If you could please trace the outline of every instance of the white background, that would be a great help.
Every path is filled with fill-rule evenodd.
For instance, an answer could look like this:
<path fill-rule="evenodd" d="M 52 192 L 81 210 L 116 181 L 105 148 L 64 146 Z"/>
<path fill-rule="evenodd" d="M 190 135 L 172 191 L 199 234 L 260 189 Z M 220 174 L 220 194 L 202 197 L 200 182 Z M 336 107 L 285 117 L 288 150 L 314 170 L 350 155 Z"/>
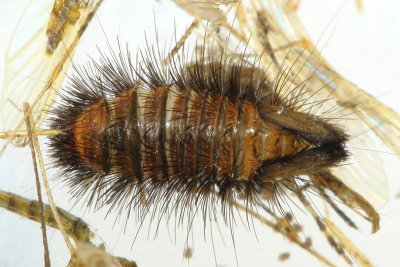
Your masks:
<path fill-rule="evenodd" d="M 165 222 L 154 239 L 154 226 L 147 237 L 147 226 L 142 229 L 138 238 L 132 246 L 136 225 L 131 219 L 127 232 L 123 231 L 122 227 L 119 223 L 113 228 L 114 219 L 110 217 L 105 219 L 105 210 L 95 213 L 85 210 L 80 203 L 74 209 L 69 201 L 68 189 L 53 182 L 56 193 L 57 204 L 79 216 L 83 216 L 114 255 L 120 255 L 136 260 L 140 267 L 155 266 L 254 266 L 277 266 L 277 256 L 283 252 L 291 252 L 291 258 L 281 266 L 297 266 L 301 265 L 322 266 L 322 264 L 302 250 L 297 249 L 280 235 L 263 229 L 261 225 L 256 226 L 256 235 L 239 227 L 235 230 L 236 252 L 233 247 L 229 231 L 222 229 L 223 234 L 219 234 L 215 227 L 213 235 L 215 245 L 216 263 L 209 231 L 205 243 L 200 221 L 189 239 L 189 246 L 194 248 L 194 256 L 189 262 L 184 260 L 182 254 L 185 247 L 186 230 L 177 233 L 175 242 L 175 226 L 164 227 Z M 399 112 L 399 74 L 400 21 L 396 18 L 400 5 L 399 1 L 365 1 L 364 13 L 358 13 L 352 1 L 331 1 L 303 0 L 299 13 L 314 41 L 326 32 L 325 28 L 331 19 L 336 27 L 327 34 L 331 36 L 323 52 L 336 69 L 351 81 Z M 152 34 L 154 16 L 162 38 L 173 30 L 172 19 L 176 19 L 179 30 L 188 26 L 191 20 L 184 12 L 176 9 L 173 4 L 165 0 L 160 3 L 153 1 L 119 1 L 105 1 L 105 2 L 83 38 L 74 60 L 84 62 L 88 55 L 96 55 L 95 45 L 104 46 L 105 38 L 99 25 L 101 24 L 111 42 L 119 35 L 123 41 L 128 41 L 134 51 L 136 46 L 143 45 L 143 31 Z M 391 196 L 388 205 L 379 211 L 382 218 L 380 233 L 370 236 L 366 230 L 359 232 L 351 230 L 347 231 L 352 239 L 377 266 L 396 266 L 400 239 L 400 203 L 394 196 L 400 192 L 400 173 L 396 156 L 381 154 L 386 164 Z M 0 211 L 0 266 L 42 266 L 42 246 L 38 224 L 16 216 L 6 211 Z M 34 197 L 34 189 L 31 163 L 28 149 L 11 149 L 0 161 L 0 185 L 2 189 Z M 25 4 L 0 0 L 0 32 L 5 39 L 15 24 L 15 13 Z M 49 234 L 53 266 L 65 266 L 69 256 L 58 232 L 50 229 Z M 340 265 L 344 265 L 328 246 L 321 248 L 323 253 L 331 256 Z M 315 232 L 306 232 L 314 237 L 321 235 L 313 228 Z M 300 222 L 305 216 L 299 213 L 298 217 Z M 389 151 L 383 147 L 377 150 Z"/>

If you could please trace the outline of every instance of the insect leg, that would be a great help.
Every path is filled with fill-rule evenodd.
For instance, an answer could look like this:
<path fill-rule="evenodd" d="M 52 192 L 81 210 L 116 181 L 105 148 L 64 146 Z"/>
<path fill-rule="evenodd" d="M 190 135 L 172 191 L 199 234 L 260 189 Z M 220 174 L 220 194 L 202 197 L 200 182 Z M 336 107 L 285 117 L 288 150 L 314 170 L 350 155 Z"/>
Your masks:
<path fill-rule="evenodd" d="M 326 171 L 321 173 L 315 174 L 310 176 L 314 186 L 320 191 L 326 192 L 326 190 L 332 191 L 340 200 L 357 213 L 361 213 L 356 209 L 361 209 L 366 215 L 359 214 L 367 220 L 372 224 L 372 234 L 379 230 L 379 214 L 375 210 L 370 203 L 359 194 L 347 186 L 342 182 L 335 176 L 329 172 Z M 345 221 L 347 220 L 342 217 Z"/>

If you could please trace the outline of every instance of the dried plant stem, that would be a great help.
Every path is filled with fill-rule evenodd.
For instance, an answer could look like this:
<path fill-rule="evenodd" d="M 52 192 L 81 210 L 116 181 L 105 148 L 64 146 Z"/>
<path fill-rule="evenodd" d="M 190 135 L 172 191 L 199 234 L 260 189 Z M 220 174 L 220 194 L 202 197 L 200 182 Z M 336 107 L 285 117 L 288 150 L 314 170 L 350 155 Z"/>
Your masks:
<path fill-rule="evenodd" d="M 298 236 L 295 231 L 290 231 L 291 227 L 284 231 L 282 225 L 286 220 L 284 219 L 281 224 L 278 217 L 276 217 L 278 223 L 274 223 L 270 221 L 256 212 L 243 205 L 238 203 L 234 201 L 230 201 L 230 205 L 234 206 L 240 210 L 245 212 L 249 215 L 276 231 L 282 234 L 295 244 L 296 244 L 307 251 L 312 255 L 322 262 L 328 266 L 335 267 L 335 265 L 326 258 L 317 252 L 306 242 L 302 242 Z"/>
<path fill-rule="evenodd" d="M 74 257 L 75 250 L 63 226 L 60 216 L 54 203 L 54 199 L 53 199 L 50 187 L 48 183 L 47 175 L 44 166 L 43 158 L 42 157 L 40 148 L 36 133 L 34 127 L 33 128 L 34 122 L 32 116 L 30 107 L 28 103 L 24 103 L 24 108 L 25 116 L 29 122 L 29 128 L 28 129 L 31 146 L 37 153 L 37 157 L 40 168 L 43 181 L 45 188 L 46 193 L 48 200 L 56 221 L 65 241 L 66 244 L 71 253 L 71 257 Z"/>
<path fill-rule="evenodd" d="M 32 130 L 33 126 L 33 122 L 32 118 L 30 114 L 30 110 L 28 105 L 24 105 L 24 110 L 26 118 L 26 124 L 28 136 L 30 141 L 29 144 L 31 152 L 33 166 L 34 168 L 35 179 L 37 194 L 39 206 L 39 214 L 42 233 L 42 237 L 44 249 L 44 263 L 45 267 L 50 267 L 51 265 L 50 260 L 48 243 L 46 231 L 46 226 L 44 216 L 44 211 L 42 197 L 41 192 L 41 188 L 37 166 L 36 156 L 35 149 L 33 143 L 33 139 L 34 139 Z"/>
<path fill-rule="evenodd" d="M 6 139 L 11 137 L 13 138 L 28 137 L 29 135 L 28 131 L 26 130 L 21 130 L 19 131 L 4 131 L 0 132 L 0 139 Z M 55 129 L 37 129 L 36 132 L 36 136 L 44 136 L 57 135 L 63 132 L 60 131 Z M 34 127 L 33 125 L 32 128 Z"/>
<path fill-rule="evenodd" d="M 359 265 L 363 267 L 371 267 L 373 266 L 369 260 L 367 258 L 351 241 L 334 223 L 327 218 L 325 217 L 323 220 L 324 222 L 327 226 L 335 235 L 342 243 L 346 249 L 356 260 Z"/>

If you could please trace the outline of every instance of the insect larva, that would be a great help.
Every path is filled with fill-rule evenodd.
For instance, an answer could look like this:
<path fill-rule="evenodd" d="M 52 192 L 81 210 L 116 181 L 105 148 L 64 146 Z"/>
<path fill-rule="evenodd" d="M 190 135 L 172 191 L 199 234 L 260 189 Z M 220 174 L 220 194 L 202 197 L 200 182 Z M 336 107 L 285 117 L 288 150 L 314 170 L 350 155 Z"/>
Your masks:
<path fill-rule="evenodd" d="M 243 198 L 247 205 L 262 205 L 262 197 L 274 202 L 279 202 L 280 186 L 296 192 L 300 190 L 298 176 L 305 175 L 323 174 L 347 159 L 345 144 L 347 138 L 343 131 L 314 115 L 300 112 L 302 107 L 295 102 L 304 92 L 301 87 L 285 93 L 281 92 L 285 80 L 279 76 L 272 84 L 259 69 L 243 64 L 244 58 L 237 63 L 232 62 L 223 55 L 216 61 L 205 61 L 203 55 L 188 66 L 186 62 L 174 61 L 171 68 L 163 68 L 155 61 L 154 48 L 148 48 L 139 69 L 134 69 L 129 57 L 121 52 L 112 58 L 104 57 L 88 66 L 78 69 L 62 97 L 61 104 L 52 112 L 56 115 L 51 119 L 51 128 L 58 129 L 63 133 L 50 138 L 50 151 L 55 166 L 62 169 L 61 177 L 70 185 L 77 196 L 88 193 L 97 207 L 106 204 L 120 208 L 123 202 L 128 208 L 141 206 L 138 196 L 143 194 L 148 204 L 162 207 L 161 212 L 166 213 L 172 208 L 179 209 L 178 213 L 186 214 L 200 204 L 201 213 L 208 216 L 217 200 L 213 192 L 221 199 L 224 210 L 227 202 Z"/>
<path fill-rule="evenodd" d="M 97 221 L 93 221 L 92 224 L 93 225 L 97 226 L 99 222 Z M 295 253 L 293 257 L 293 258 L 297 258 L 295 257 L 299 255 L 295 255 L 297 254 Z M 82 212 L 78 211 L 77 215 L 78 214 L 82 214 Z M 268 236 L 268 240 L 273 237 Z M 266 260 L 268 259 L 265 259 L 265 255 L 263 254 L 264 256 L 262 257 Z M 240 253 L 244 253 L 241 251 L 237 252 Z M 195 254 L 197 250 L 195 248 Z M 130 245 L 131 244 L 128 244 L 128 248 Z M 229 255 L 232 256 L 232 253 Z M 101 222 L 102 217 L 100 220 Z M 14 177 L 14 175 L 11 176 Z M 259 228 L 258 230 L 260 230 Z M 368 238 L 370 238 L 369 236 Z M 271 249 L 273 249 L 272 247 Z M 263 251 L 265 251 L 264 249 Z M 268 251 L 270 251 L 269 249 Z M 230 252 L 232 252 L 231 250 Z M 136 257 L 135 255 L 134 257 Z M 179 257 L 178 255 L 177 257 Z M 101 218 L 101 215 L 100 216 Z M 193 262 L 192 263 L 193 265 Z"/>

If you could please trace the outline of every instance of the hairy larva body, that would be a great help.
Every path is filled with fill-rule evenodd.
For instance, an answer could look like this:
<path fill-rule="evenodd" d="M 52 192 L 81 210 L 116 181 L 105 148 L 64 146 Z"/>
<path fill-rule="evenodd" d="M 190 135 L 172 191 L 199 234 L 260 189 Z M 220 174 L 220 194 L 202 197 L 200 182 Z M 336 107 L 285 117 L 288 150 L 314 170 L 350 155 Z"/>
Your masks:
<path fill-rule="evenodd" d="M 168 264 L 164 262 L 171 258 L 168 254 L 164 255 L 163 253 L 171 249 L 170 251 L 174 249 L 173 247 L 176 246 L 176 250 L 174 254 L 179 263 L 181 257 L 183 248 L 184 246 L 183 242 L 177 245 L 174 244 L 174 242 L 170 242 L 167 232 L 169 231 L 173 235 L 174 230 L 169 230 L 162 231 L 158 231 L 159 236 L 155 242 L 152 242 L 152 235 L 148 238 L 144 238 L 144 240 L 139 240 L 134 243 L 139 245 L 139 250 L 136 244 L 132 250 L 129 249 L 132 243 L 132 236 L 134 236 L 134 233 L 128 234 L 127 232 L 125 237 L 117 237 L 116 235 L 119 231 L 118 226 L 113 229 L 109 230 L 111 236 L 111 240 L 115 237 L 114 241 L 109 241 L 110 239 L 104 240 L 107 246 L 114 247 L 114 243 L 126 248 L 125 249 L 125 252 L 120 252 L 124 249 L 117 248 L 113 251 L 118 254 L 123 253 L 126 255 L 131 255 L 133 259 L 142 257 L 145 258 L 146 252 L 145 247 L 147 247 L 147 251 L 156 251 L 158 258 L 162 260 L 158 264 L 155 260 L 148 264 L 152 265 L 151 266 L 159 264 Z M 250 249 L 252 251 L 246 251 L 247 247 L 250 247 L 250 243 L 253 244 L 257 244 L 256 238 L 252 238 L 250 242 L 245 238 L 243 242 L 240 238 L 241 230 L 235 230 L 235 243 L 238 248 L 242 244 L 246 244 L 236 250 L 237 252 L 235 254 L 235 249 L 231 248 L 227 249 L 224 255 L 224 249 L 217 249 L 215 253 L 216 253 L 217 257 L 217 263 L 223 264 L 229 258 L 233 258 L 233 255 L 238 254 L 239 260 L 239 264 L 245 262 L 246 264 L 252 260 L 255 260 L 258 264 L 254 265 L 259 265 L 267 263 L 271 260 L 269 254 L 273 252 L 276 248 L 272 247 L 266 248 L 262 248 L 255 246 Z M 207 252 L 211 252 L 210 254 L 202 253 L 204 252 L 200 244 L 204 241 L 202 237 L 203 233 L 200 229 L 199 233 L 195 231 L 197 237 L 194 242 L 194 254 L 193 258 L 189 262 L 191 266 L 196 266 L 197 261 L 196 257 L 208 258 L 207 264 L 214 264 L 211 247 L 210 238 L 207 238 L 208 242 L 207 245 L 210 247 Z M 75 208 L 74 213 L 78 215 L 86 215 L 84 220 L 89 220 L 91 225 L 95 227 L 100 229 L 102 226 L 102 222 L 104 218 L 104 212 L 101 212 L 94 215 L 88 212 L 84 212 L 80 209 L 81 205 L 80 204 Z M 277 244 L 282 241 L 282 237 L 278 235 L 278 239 L 273 239 L 274 233 L 263 234 L 261 226 L 256 227 L 257 239 L 263 242 Z M 292 259 L 296 259 L 296 263 L 298 259 L 303 259 L 301 255 L 302 252 L 298 253 L 294 252 L 287 264 L 293 264 Z M 71 197 L 66 195 L 66 190 L 63 188 L 56 194 L 63 195 L 59 198 L 62 198 L 67 200 Z M 220 236 L 217 232 L 217 227 L 214 227 L 213 238 L 216 244 Z M 274 258 L 277 258 L 277 255 L 283 251 L 287 251 L 288 244 L 286 242 L 281 250 L 277 251 Z M 228 233 L 221 236 L 228 237 L 225 241 L 228 245 L 232 243 L 230 240 L 230 233 Z M 109 225 L 113 223 L 113 218 L 108 218 L 104 224 L 105 228 L 107 223 Z M 363 243 L 368 244 L 373 236 L 372 237 L 368 235 Z M 181 238 L 181 240 L 186 240 L 187 234 L 186 235 L 187 228 L 183 230 L 185 232 Z M 141 228 L 141 233 L 145 232 L 144 236 L 146 236 L 147 226 Z M 71 203 L 66 202 L 63 206 L 70 209 Z M 308 221 L 303 221 L 301 215 L 296 214 L 301 223 Z M 100 236 L 107 236 L 106 231 L 100 230 L 101 232 Z M 17 152 L 17 155 L 13 156 L 14 159 L 16 157 L 21 158 L 21 152 Z M 51 240 L 51 244 L 56 244 L 55 238 L 53 233 L 53 237 Z M 262 256 L 257 256 L 257 253 L 251 253 L 256 251 L 260 249 L 260 253 Z M 311 263 L 319 264 L 319 262 L 311 258 Z M 170 225 L 169 228 L 161 228 L 164 229 L 175 229 L 174 225 Z M 243 254 L 252 255 L 244 259 L 242 257 Z M 141 260 L 142 265 L 138 266 L 145 266 L 147 265 L 144 260 Z M 83 56 L 80 60 L 86 61 L 87 56 Z M 64 262 L 68 261 L 68 256 L 64 256 Z M 229 264 L 235 265 L 235 260 L 233 259 Z M 14 177 L 14 173 L 11 173 L 6 175 Z M 113 36 L 112 32 L 109 37 L 112 41 Z M 126 241 L 125 245 L 122 245 L 122 239 Z M 158 220 L 157 216 L 156 219 L 152 219 L 153 223 Z M 218 248 L 224 247 L 224 245 L 219 244 Z M 26 221 L 17 220 L 22 224 Z M 182 264 L 187 264 L 187 261 L 182 261 Z M 85 49 L 84 52 L 85 53 L 91 49 Z M 269 251 L 268 252 L 268 256 L 265 255 L 265 251 Z M 154 259 L 149 259 L 149 261 L 154 260 L 155 257 L 150 257 Z M 122 34 L 121 35 L 124 39 L 126 35 Z M 13 161 L 7 161 L 8 165 Z M 40 244 L 39 240 L 34 244 Z M 22 226 L 18 229 L 23 229 L 24 226 Z M 368 248 L 364 248 L 365 251 L 368 251 Z M 245 236 L 249 236 L 246 231 Z M 334 253 L 332 257 L 337 257 Z M 152 32 L 152 29 L 149 29 L 149 32 Z M 131 51 L 135 51 L 134 47 Z M 21 169 L 24 167 L 19 167 L 17 168 Z M 14 237 L 18 238 L 18 234 Z M 165 244 L 159 246 L 157 244 Z M 380 261 L 372 261 L 375 263 Z M 6 211 L 1 214 L 6 214 Z M 39 260 L 42 255 L 39 255 Z M 100 21 L 102 18 L 100 14 Z M 30 224 L 27 221 L 26 224 Z M 201 222 L 200 225 L 204 225 Z M 204 255 L 210 255 L 205 257 Z M 341 262 L 339 259 L 339 265 Z M 326 250 L 330 249 L 328 247 Z M 29 159 L 26 161 L 29 162 Z M 177 265 L 174 263 L 170 263 L 173 264 Z M 314 238 L 314 242 L 316 242 Z M 267 242 L 264 240 L 268 240 Z M 25 191 L 21 192 L 24 193 Z"/>
<path fill-rule="evenodd" d="M 174 60 L 169 68 L 160 66 L 156 58 L 157 49 L 149 46 L 136 69 L 130 59 L 129 52 L 116 54 L 109 58 L 105 56 L 85 67 L 77 68 L 59 107 L 56 105 L 50 126 L 62 132 L 50 138 L 50 150 L 54 165 L 62 170 L 61 178 L 71 186 L 77 197 L 86 192 L 98 208 L 107 204 L 118 209 L 143 207 L 145 213 L 154 206 L 162 206 L 160 212 L 167 214 L 173 208 L 184 217 L 198 208 L 206 218 L 217 209 L 214 205 L 220 197 L 223 209 L 228 209 L 230 202 L 244 199 L 246 206 L 261 205 L 273 209 L 284 197 L 284 188 L 301 194 L 300 175 L 323 175 L 347 158 L 345 144 L 347 137 L 342 131 L 315 115 L 301 112 L 303 106 L 298 104 L 304 91 L 302 87 L 295 87 L 289 92 L 282 89 L 285 79 L 279 76 L 270 82 L 260 69 L 245 65 L 245 58 L 239 58 L 237 63 L 231 60 L 223 53 L 217 61 L 204 61 L 204 54 L 191 61 Z M 222 211 L 228 222 L 232 212 Z"/>

